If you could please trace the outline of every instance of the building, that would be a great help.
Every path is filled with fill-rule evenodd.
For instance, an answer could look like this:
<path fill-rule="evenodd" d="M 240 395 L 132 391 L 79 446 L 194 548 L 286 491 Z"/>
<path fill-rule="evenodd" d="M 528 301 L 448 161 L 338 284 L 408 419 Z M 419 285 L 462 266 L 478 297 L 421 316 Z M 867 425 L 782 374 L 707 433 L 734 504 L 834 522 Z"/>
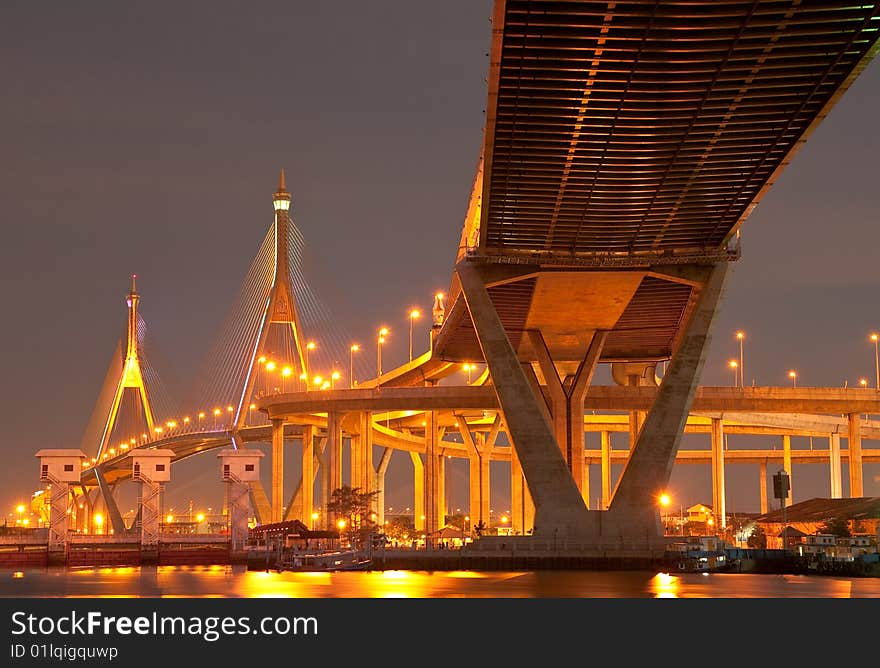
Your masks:
<path fill-rule="evenodd" d="M 785 526 L 789 526 L 789 539 L 796 531 L 804 537 L 822 534 L 827 524 L 833 521 L 845 521 L 850 532 L 854 535 L 864 535 L 876 537 L 880 531 L 880 497 L 862 497 L 833 499 L 823 498 L 815 498 L 794 504 L 785 509 L 779 509 L 759 516 L 754 520 L 764 531 L 767 537 L 767 547 L 771 549 L 781 549 L 781 535 Z"/>

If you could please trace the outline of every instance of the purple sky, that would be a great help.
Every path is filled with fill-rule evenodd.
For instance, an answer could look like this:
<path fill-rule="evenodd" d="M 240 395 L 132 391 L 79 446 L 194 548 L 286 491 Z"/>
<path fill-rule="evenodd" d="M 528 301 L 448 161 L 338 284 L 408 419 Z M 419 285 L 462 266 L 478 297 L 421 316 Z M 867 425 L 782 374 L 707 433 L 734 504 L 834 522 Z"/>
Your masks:
<path fill-rule="evenodd" d="M 38 487 L 37 448 L 77 446 L 125 318 L 123 298 L 130 272 L 138 272 L 143 311 L 165 364 L 171 389 L 182 395 L 201 361 L 272 218 L 271 199 L 279 167 L 286 167 L 295 218 L 307 241 L 309 282 L 347 330 L 366 341 L 383 322 L 393 328 L 383 366 L 405 361 L 408 306 L 430 307 L 431 294 L 447 285 L 480 147 L 486 97 L 491 1 L 460 0 L 435 3 L 383 0 L 371 2 L 241 4 L 226 2 L 140 4 L 100 2 L 53 5 L 9 1 L 0 8 L 0 71 L 5 103 L 0 106 L 0 200 L 3 204 L 0 280 L 3 298 L 0 354 L 4 471 L 0 507 L 5 512 Z M 872 63 L 822 124 L 743 227 L 743 258 L 735 267 L 703 379 L 704 384 L 730 384 L 726 360 L 737 352 L 734 329 L 746 329 L 747 383 L 787 385 L 786 370 L 797 368 L 800 385 L 854 385 L 861 375 L 873 380 L 874 356 L 867 334 L 880 326 L 878 255 L 880 232 L 876 121 L 880 107 L 880 65 Z M 178 465 L 168 494 L 172 506 L 194 496 L 220 503 L 216 460 L 211 456 Z M 757 467 L 728 466 L 728 510 L 757 510 Z M 676 503 L 711 502 L 709 468 L 687 467 L 672 476 Z M 795 467 L 795 500 L 828 494 L 828 475 L 824 467 Z M 389 475 L 388 505 L 407 505 L 409 462 L 396 456 Z M 464 465 L 452 467 L 453 506 L 465 504 Z M 865 494 L 880 495 L 879 466 L 865 465 Z M 771 447 L 772 438 L 743 439 L 749 447 Z M 507 488 L 498 472 L 495 503 Z"/>

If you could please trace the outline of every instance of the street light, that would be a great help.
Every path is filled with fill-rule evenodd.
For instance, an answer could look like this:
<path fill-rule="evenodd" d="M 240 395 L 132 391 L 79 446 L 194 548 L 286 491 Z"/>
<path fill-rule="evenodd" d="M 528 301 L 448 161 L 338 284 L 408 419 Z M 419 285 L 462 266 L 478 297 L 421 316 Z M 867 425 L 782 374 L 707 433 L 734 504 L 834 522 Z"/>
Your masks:
<path fill-rule="evenodd" d="M 355 343 L 350 346 L 350 389 L 353 389 L 355 381 L 353 373 L 353 356 L 355 352 L 360 352 L 360 345 Z"/>
<path fill-rule="evenodd" d="M 738 379 L 739 375 L 738 370 L 739 365 L 737 361 L 732 359 L 728 362 L 728 366 L 733 370 L 734 378 L 734 387 L 738 386 Z"/>
<path fill-rule="evenodd" d="M 214 424 L 215 430 L 218 426 L 218 424 L 217 420 L 221 413 L 221 409 L 218 407 L 213 410 L 214 420 Z"/>
<path fill-rule="evenodd" d="M 276 366 L 275 361 L 270 361 L 265 364 L 264 368 L 266 372 L 265 376 L 266 394 L 269 394 L 269 373 L 275 370 Z"/>
<path fill-rule="evenodd" d="M 743 331 L 741 330 L 736 332 L 736 337 L 739 341 L 740 353 L 739 361 L 740 377 L 741 381 L 740 386 L 744 388 L 744 370 L 743 347 L 743 343 L 745 335 Z"/>
<path fill-rule="evenodd" d="M 340 379 L 341 375 L 339 372 L 334 370 L 331 374 L 330 379 L 330 390 L 334 389 L 334 385 L 336 380 Z"/>
<path fill-rule="evenodd" d="M 378 330 L 377 347 L 377 380 L 381 376 L 382 372 L 381 355 L 382 347 L 389 333 L 389 329 L 387 327 L 383 327 Z"/>
<path fill-rule="evenodd" d="M 249 406 L 248 421 L 249 425 L 252 424 L 252 412 L 256 407 L 257 406 L 253 403 L 252 402 Z"/>
<path fill-rule="evenodd" d="M 660 505 L 664 510 L 664 534 L 668 532 L 668 514 L 666 510 L 671 502 L 671 496 L 667 493 L 663 493 L 659 496 L 658 501 Z"/>
<path fill-rule="evenodd" d="M 285 385 L 284 383 L 286 378 L 287 378 L 292 374 L 292 370 L 289 366 L 285 366 L 281 371 L 282 379 L 282 393 L 286 392 L 285 391 Z"/>
<path fill-rule="evenodd" d="M 471 382 L 471 377 L 472 371 L 476 369 L 476 365 L 469 363 L 464 363 L 462 367 L 464 371 L 466 371 L 468 375 L 468 383 L 470 386 Z"/>
<path fill-rule="evenodd" d="M 309 341 L 306 345 L 306 367 L 305 371 L 309 374 L 311 370 L 310 361 L 310 352 L 316 349 L 316 343 L 313 341 Z"/>
<path fill-rule="evenodd" d="M 788 376 L 792 379 L 794 389 L 795 387 L 796 389 L 796 384 L 797 374 L 795 370 L 791 370 L 788 372 Z"/>
<path fill-rule="evenodd" d="M 412 309 L 409 313 L 409 360 L 412 361 L 413 357 L 413 324 L 414 320 L 420 317 L 420 311 L 416 309 Z"/>
<path fill-rule="evenodd" d="M 19 524 L 23 523 L 22 522 L 22 515 L 25 510 L 25 508 L 24 504 L 21 504 L 17 505 L 16 510 L 17 511 L 19 516 L 18 523 Z"/>
<path fill-rule="evenodd" d="M 880 335 L 877 333 L 871 333 L 870 340 L 874 343 L 875 351 L 875 388 L 880 390 L 880 353 L 878 353 L 878 340 L 880 340 Z"/>
<path fill-rule="evenodd" d="M 864 388 L 866 388 L 868 383 L 867 379 L 863 378 L 860 378 L 859 381 L 859 385 Z"/>

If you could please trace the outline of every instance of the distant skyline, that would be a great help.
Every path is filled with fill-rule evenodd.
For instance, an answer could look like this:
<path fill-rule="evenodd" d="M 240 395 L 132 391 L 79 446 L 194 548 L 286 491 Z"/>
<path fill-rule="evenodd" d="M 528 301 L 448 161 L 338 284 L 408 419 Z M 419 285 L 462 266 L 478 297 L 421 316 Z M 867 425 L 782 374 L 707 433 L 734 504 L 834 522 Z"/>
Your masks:
<path fill-rule="evenodd" d="M 40 486 L 35 451 L 44 447 L 77 447 L 125 320 L 124 297 L 131 273 L 138 273 L 142 305 L 166 384 L 176 397 L 185 396 L 272 218 L 271 195 L 283 166 L 293 198 L 292 213 L 306 240 L 305 276 L 344 329 L 366 346 L 383 323 L 392 329 L 382 365 L 388 369 L 408 358 L 408 311 L 414 305 L 429 313 L 432 295 L 448 286 L 482 139 L 492 1 L 420 3 L 387 0 L 379 3 L 261 3 L 259 10 L 235 3 L 121 5 L 109 2 L 43 7 L 21 2 L 0 7 L 0 72 L 8 102 L 0 108 L 2 231 L 0 262 L 4 325 L 0 330 L 3 479 L 0 510 L 5 515 Z M 880 229 L 876 119 L 880 113 L 880 65 L 875 61 L 867 68 L 802 148 L 742 228 L 743 258 L 735 264 L 701 381 L 706 385 L 731 385 L 728 359 L 739 356 L 735 330 L 745 330 L 746 384 L 789 385 L 788 369 L 797 369 L 799 386 L 856 386 L 860 376 L 875 384 L 874 349 L 868 334 L 880 328 Z M 195 495 L 218 504 L 222 496 L 216 459 L 210 455 L 176 465 L 168 505 L 179 507 Z M 711 501 L 710 467 L 677 467 L 671 482 L 674 506 Z M 727 466 L 728 511 L 757 510 L 757 467 Z M 828 494 L 828 472 L 824 466 L 795 466 L 795 501 Z M 409 505 L 410 463 L 397 455 L 390 470 L 387 506 Z M 451 468 L 453 507 L 466 503 L 466 467 L 461 461 Z M 865 495 L 880 496 L 880 465 L 865 464 Z M 493 504 L 501 510 L 508 483 L 493 469 Z M 731 446 L 771 447 L 770 437 L 730 437 Z M 417 352 L 426 349 L 428 317 L 417 332 Z M 686 448 L 709 441 L 687 436 Z M 598 436 L 588 435 L 588 447 L 597 447 Z"/>

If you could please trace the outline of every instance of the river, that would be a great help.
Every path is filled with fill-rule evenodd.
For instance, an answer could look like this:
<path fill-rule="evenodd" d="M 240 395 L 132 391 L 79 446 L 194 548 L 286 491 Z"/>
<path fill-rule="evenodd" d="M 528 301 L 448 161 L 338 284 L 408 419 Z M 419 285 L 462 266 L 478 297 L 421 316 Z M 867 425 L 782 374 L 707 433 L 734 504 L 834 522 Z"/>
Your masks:
<path fill-rule="evenodd" d="M 249 571 L 239 566 L 167 566 L 163 567 L 53 568 L 20 571 L 0 570 L 0 596 L 31 598 L 58 597 L 153 597 L 394 598 L 705 598 L 880 598 L 880 578 L 867 578 L 739 573 L 657 573 L 626 571 L 539 571 L 517 572 L 479 571 L 392 571 L 314 573 Z"/>

